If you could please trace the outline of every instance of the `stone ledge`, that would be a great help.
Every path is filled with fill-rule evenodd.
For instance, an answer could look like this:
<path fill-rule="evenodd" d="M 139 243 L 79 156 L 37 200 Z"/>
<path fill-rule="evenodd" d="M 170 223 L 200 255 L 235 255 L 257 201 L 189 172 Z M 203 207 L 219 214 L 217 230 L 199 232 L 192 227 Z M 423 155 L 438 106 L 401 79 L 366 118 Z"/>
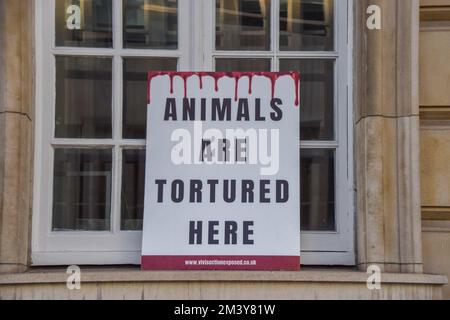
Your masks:
<path fill-rule="evenodd" d="M 157 272 L 141 271 L 136 267 L 87 267 L 82 269 L 80 290 L 69 290 L 66 285 L 67 274 L 63 268 L 34 269 L 23 274 L 0 275 L 0 299 L 27 299 L 114 300 L 130 299 L 137 300 L 157 300 L 161 299 L 180 300 L 249 300 L 331 300 L 352 300 L 356 299 L 373 300 L 397 300 L 404 299 L 433 300 L 442 299 L 442 285 L 448 281 L 445 276 L 414 274 L 382 274 L 381 290 L 369 290 L 366 285 L 367 274 L 349 269 L 323 268 L 305 268 L 300 272 L 190 272 Z"/>
<path fill-rule="evenodd" d="M 248 272 L 234 271 L 230 272 L 224 271 L 142 271 L 136 268 L 90 268 L 82 269 L 82 283 L 116 283 L 125 282 L 129 283 L 138 282 L 259 282 L 263 283 L 276 282 L 328 283 L 366 283 L 368 275 L 366 273 L 350 270 L 322 269 L 308 269 L 298 272 Z M 64 269 L 39 269 L 21 273 L 0 275 L 0 285 L 37 284 L 49 284 L 66 283 L 67 275 Z M 439 275 L 383 273 L 381 277 L 383 284 L 407 284 L 440 285 L 447 284 L 447 277 Z"/>

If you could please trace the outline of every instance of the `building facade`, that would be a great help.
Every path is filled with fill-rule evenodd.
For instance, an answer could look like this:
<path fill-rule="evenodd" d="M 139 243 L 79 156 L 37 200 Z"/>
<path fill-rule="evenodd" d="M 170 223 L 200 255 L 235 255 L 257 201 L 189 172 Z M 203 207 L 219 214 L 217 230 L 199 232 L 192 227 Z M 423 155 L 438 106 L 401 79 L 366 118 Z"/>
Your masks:
<path fill-rule="evenodd" d="M 450 1 L 446 0 L 215 0 L 42 0 L 0 0 L 0 299 L 36 298 L 144 299 L 170 298 L 351 299 L 431 299 L 450 298 L 446 275 L 450 275 L 450 131 L 450 72 L 446 62 L 450 36 Z M 146 140 L 145 127 L 146 71 L 275 71 L 298 70 L 301 74 L 301 138 L 299 145 L 301 156 L 301 229 L 303 271 L 299 272 L 145 272 L 139 270 Z M 82 271 L 81 290 L 68 290 L 66 266 L 79 265 Z M 367 287 L 368 272 L 375 267 L 381 271 L 381 289 L 371 290 Z"/>

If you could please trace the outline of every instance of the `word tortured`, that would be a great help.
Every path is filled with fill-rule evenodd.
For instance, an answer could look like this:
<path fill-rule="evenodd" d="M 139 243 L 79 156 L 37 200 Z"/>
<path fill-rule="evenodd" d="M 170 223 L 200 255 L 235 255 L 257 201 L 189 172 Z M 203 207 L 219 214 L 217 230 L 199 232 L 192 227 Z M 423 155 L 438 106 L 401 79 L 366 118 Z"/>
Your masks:
<path fill-rule="evenodd" d="M 202 203 L 204 202 L 215 203 L 222 200 L 226 203 L 234 203 L 239 201 L 242 203 L 287 203 L 289 199 L 289 183 L 284 180 L 278 180 L 274 181 L 268 180 L 260 180 L 256 183 L 252 180 L 241 180 L 239 184 L 236 180 L 225 180 L 221 181 L 212 179 L 204 181 L 200 180 L 191 180 L 187 183 L 178 179 L 171 182 L 169 188 L 164 188 L 168 184 L 167 180 L 159 179 L 154 181 L 157 186 L 157 203 L 164 203 L 168 198 L 174 203 L 180 203 L 184 202 L 195 203 Z M 218 195 L 219 191 L 221 195 L 219 200 Z"/>

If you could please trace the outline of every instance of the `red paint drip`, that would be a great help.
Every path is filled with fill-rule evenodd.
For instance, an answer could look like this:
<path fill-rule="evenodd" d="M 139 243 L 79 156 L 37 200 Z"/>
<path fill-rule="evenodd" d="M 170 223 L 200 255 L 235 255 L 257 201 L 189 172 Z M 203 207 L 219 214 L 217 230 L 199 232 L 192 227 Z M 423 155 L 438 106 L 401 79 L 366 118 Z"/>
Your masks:
<path fill-rule="evenodd" d="M 240 75 L 238 74 L 234 74 L 235 84 L 235 93 L 234 100 L 237 101 L 238 101 L 238 88 L 240 77 Z"/>
<path fill-rule="evenodd" d="M 271 94 L 272 100 L 275 96 L 275 89 L 277 78 L 278 80 L 278 75 L 276 74 L 273 74 L 269 75 L 269 78 L 271 82 Z"/>
<path fill-rule="evenodd" d="M 177 76 L 182 78 L 184 82 L 184 97 L 187 98 L 187 82 L 190 77 L 195 75 L 199 77 L 199 81 L 200 89 L 203 89 L 203 77 L 209 76 L 213 78 L 215 82 L 215 92 L 219 90 L 218 85 L 219 79 L 226 77 L 233 78 L 235 81 L 235 94 L 234 99 L 238 101 L 238 87 L 240 78 L 245 77 L 249 78 L 249 88 L 248 93 L 252 95 L 252 88 L 253 78 L 256 76 L 260 76 L 268 78 L 271 83 L 271 97 L 274 98 L 276 89 L 276 83 L 279 78 L 285 76 L 290 76 L 294 80 L 296 96 L 295 97 L 295 105 L 299 107 L 300 93 L 300 76 L 299 72 L 275 72 L 277 73 L 269 72 L 148 72 L 148 89 L 147 96 L 149 105 L 151 101 L 151 82 L 154 77 L 166 75 L 169 76 L 170 82 L 170 93 L 173 94 L 173 79 Z"/>
<path fill-rule="evenodd" d="M 181 76 L 184 82 L 184 98 L 187 98 L 187 80 L 190 76 L 191 75 L 183 74 Z"/>
<path fill-rule="evenodd" d="M 301 76 L 300 72 L 290 72 L 290 76 L 293 78 L 295 85 L 295 91 L 296 97 L 295 102 L 295 106 L 299 107 L 300 105 L 300 82 Z"/>
<path fill-rule="evenodd" d="M 252 86 L 253 74 L 250 74 L 249 77 L 249 90 L 248 92 L 251 96 L 252 92 Z"/>
<path fill-rule="evenodd" d="M 170 81 L 170 94 L 173 94 L 174 90 L 173 92 L 173 85 L 174 75 L 169 75 Z"/>
<path fill-rule="evenodd" d="M 218 92 L 218 83 L 219 77 L 214 77 L 215 83 L 215 91 Z"/>

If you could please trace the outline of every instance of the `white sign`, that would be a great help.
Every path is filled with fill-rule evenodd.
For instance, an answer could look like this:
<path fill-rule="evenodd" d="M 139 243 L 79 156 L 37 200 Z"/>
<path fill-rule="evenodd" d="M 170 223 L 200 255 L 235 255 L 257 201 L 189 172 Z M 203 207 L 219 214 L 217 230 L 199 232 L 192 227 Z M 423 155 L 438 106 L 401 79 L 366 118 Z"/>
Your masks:
<path fill-rule="evenodd" d="M 295 72 L 277 73 L 199 73 L 177 72 L 150 72 L 148 78 L 148 99 L 145 198 L 141 268 L 155 270 L 297 270 L 300 266 L 299 132 L 299 74 Z"/>

